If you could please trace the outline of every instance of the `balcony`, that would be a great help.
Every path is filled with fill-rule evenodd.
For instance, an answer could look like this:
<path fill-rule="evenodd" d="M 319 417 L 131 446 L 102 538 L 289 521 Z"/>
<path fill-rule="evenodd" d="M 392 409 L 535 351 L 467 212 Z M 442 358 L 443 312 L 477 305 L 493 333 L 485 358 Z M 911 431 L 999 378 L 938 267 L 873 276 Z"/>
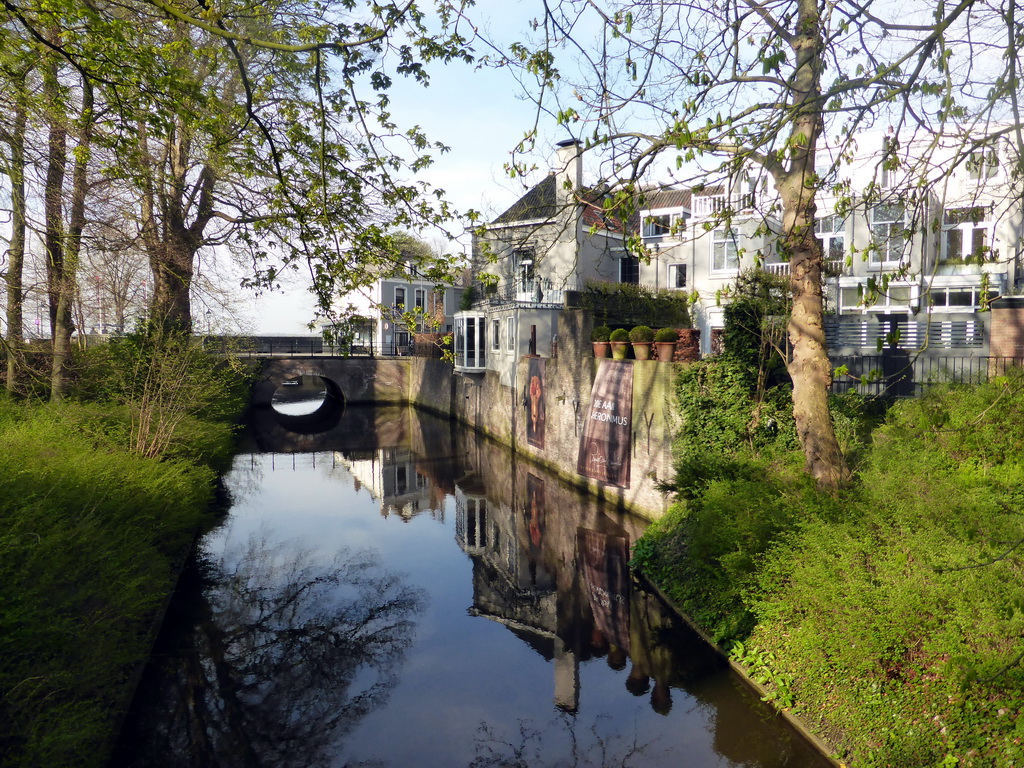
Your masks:
<path fill-rule="evenodd" d="M 538 307 L 562 307 L 564 300 L 565 288 L 555 288 L 551 279 L 538 279 L 529 280 L 518 280 L 510 282 L 505 282 L 498 286 L 496 290 L 484 293 L 491 305 L 523 304 Z"/>
<path fill-rule="evenodd" d="M 695 218 L 709 218 L 730 213 L 734 214 L 752 211 L 755 205 L 755 196 L 753 192 L 743 193 L 707 195 L 694 196 L 693 201 L 693 214 Z"/>
<path fill-rule="evenodd" d="M 827 259 L 823 261 L 823 276 L 828 277 L 833 277 L 841 275 L 847 272 L 844 259 L 831 260 Z M 788 262 L 778 262 L 774 263 L 764 263 L 760 265 L 760 269 L 765 272 L 774 276 L 788 276 L 790 273 L 790 266 Z"/>

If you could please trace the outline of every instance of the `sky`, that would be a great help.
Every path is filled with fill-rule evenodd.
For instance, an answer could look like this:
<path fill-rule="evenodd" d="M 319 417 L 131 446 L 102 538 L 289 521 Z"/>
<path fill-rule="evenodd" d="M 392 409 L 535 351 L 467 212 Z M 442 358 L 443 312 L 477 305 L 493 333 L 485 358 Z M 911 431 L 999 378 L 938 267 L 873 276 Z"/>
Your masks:
<path fill-rule="evenodd" d="M 435 154 L 435 164 L 415 177 L 447 191 L 447 198 L 459 212 L 474 208 L 490 220 L 510 206 L 529 187 L 546 173 L 554 153 L 554 144 L 571 136 L 565 128 L 560 128 L 551 120 L 541 125 L 534 161 L 540 168 L 526 179 L 511 179 L 503 169 L 513 149 L 534 122 L 535 111 L 507 69 L 481 68 L 459 63 L 429 68 L 432 83 L 426 89 L 414 83 L 396 82 L 392 92 L 392 111 L 398 126 L 420 125 L 432 141 L 440 141 L 452 149 L 444 155 Z M 252 314 L 249 322 L 239 319 L 258 334 L 308 334 L 307 323 L 314 318 L 313 301 L 299 275 L 280 292 L 242 299 L 242 311 Z M 488 15 L 489 30 L 499 29 L 507 42 L 526 29 L 530 18 L 529 3 L 509 4 L 485 0 L 476 9 Z M 467 252 L 470 243 L 467 236 L 449 247 L 457 252 Z"/>

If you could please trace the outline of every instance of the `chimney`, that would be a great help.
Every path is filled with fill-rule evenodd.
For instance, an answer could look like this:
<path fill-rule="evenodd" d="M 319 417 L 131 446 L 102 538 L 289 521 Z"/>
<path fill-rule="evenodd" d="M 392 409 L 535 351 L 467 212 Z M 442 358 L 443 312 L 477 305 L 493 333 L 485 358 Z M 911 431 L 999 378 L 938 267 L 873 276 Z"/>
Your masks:
<path fill-rule="evenodd" d="M 559 205 L 564 204 L 572 200 L 571 196 L 582 188 L 582 165 L 581 158 L 582 152 L 581 143 L 575 139 L 569 139 L 557 143 L 555 172 L 556 176 L 556 199 Z"/>

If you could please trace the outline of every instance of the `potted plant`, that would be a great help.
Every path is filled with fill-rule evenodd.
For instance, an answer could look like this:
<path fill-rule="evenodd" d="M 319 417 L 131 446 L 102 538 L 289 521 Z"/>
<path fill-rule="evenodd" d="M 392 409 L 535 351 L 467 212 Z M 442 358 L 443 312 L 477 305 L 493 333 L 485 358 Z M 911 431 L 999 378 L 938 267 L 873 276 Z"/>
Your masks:
<path fill-rule="evenodd" d="M 611 332 L 610 337 L 610 343 L 613 359 L 618 360 L 622 360 L 626 358 L 629 346 L 629 335 L 626 330 L 620 328 Z"/>
<path fill-rule="evenodd" d="M 654 331 L 650 327 L 643 325 L 637 325 L 628 334 L 629 339 L 632 343 L 634 355 L 637 360 L 650 360 L 651 346 L 654 340 Z"/>
<path fill-rule="evenodd" d="M 591 335 L 593 346 L 593 353 L 595 358 L 607 358 L 609 355 L 609 343 L 611 330 L 608 326 L 602 325 L 595 327 L 592 331 Z"/>
<path fill-rule="evenodd" d="M 654 342 L 658 361 L 663 362 L 672 362 L 674 358 L 678 333 L 676 329 L 672 328 L 664 328 L 659 330 L 655 333 Z"/>

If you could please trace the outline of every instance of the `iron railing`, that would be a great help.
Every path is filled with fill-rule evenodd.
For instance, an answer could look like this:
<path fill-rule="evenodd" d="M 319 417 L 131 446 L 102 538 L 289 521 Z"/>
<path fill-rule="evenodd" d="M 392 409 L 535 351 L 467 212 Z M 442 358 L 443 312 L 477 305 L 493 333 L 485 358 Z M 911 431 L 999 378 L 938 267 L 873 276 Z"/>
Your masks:
<path fill-rule="evenodd" d="M 913 397 L 922 395 L 928 388 L 942 384 L 983 384 L 996 376 L 1003 375 L 1010 369 L 1024 367 L 1024 357 L 914 355 L 901 350 L 886 350 L 879 355 L 830 356 L 833 367 L 838 373 L 834 377 L 831 390 L 835 394 L 855 391 L 863 395 L 879 397 Z"/>
<path fill-rule="evenodd" d="M 210 354 L 232 355 L 239 357 L 303 357 L 307 356 L 328 357 L 401 357 L 413 355 L 417 350 L 412 341 L 405 343 L 376 341 L 372 343 L 348 342 L 327 343 L 322 337 L 225 337 L 208 336 L 203 338 L 203 347 Z M 428 355 L 426 346 L 421 345 L 425 356 L 434 356 L 433 351 Z"/>

